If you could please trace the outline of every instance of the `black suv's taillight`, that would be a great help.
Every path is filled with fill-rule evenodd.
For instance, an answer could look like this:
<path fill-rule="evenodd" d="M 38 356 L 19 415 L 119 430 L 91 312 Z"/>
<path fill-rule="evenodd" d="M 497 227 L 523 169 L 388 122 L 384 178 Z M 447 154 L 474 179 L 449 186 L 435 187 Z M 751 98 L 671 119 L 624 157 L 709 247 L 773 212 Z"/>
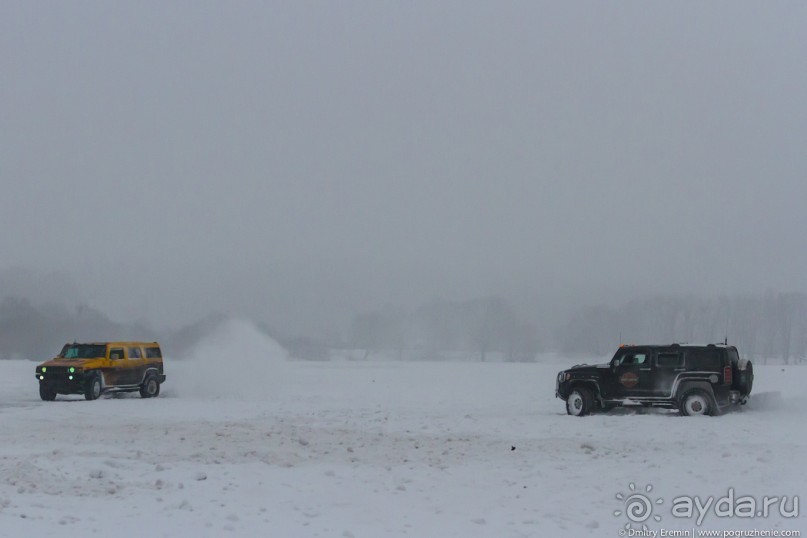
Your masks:
<path fill-rule="evenodd" d="M 733 384 L 732 383 L 732 367 L 730 366 L 725 366 L 724 369 L 724 384 L 729 385 Z"/>

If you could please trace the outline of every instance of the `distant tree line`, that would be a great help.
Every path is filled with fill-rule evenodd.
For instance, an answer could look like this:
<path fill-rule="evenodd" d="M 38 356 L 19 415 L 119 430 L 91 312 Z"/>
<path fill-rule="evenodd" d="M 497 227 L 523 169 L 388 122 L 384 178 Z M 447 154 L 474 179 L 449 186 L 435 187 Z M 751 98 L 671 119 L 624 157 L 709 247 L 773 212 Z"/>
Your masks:
<path fill-rule="evenodd" d="M 764 361 L 774 358 L 787 364 L 807 361 L 807 294 L 769 292 L 760 296 L 719 297 L 712 299 L 693 297 L 657 297 L 636 301 L 613 307 L 600 306 L 583 308 L 573 315 L 557 333 L 557 346 L 560 352 L 591 355 L 608 355 L 621 343 L 716 343 L 726 341 L 738 347 L 742 356 Z"/>
<path fill-rule="evenodd" d="M 86 306 L 72 308 L 56 304 L 35 304 L 27 299 L 12 296 L 0 299 L 0 359 L 26 359 L 40 361 L 49 359 L 56 355 L 65 343 L 74 341 L 83 342 L 117 340 L 146 341 L 159 341 L 164 353 L 172 359 L 183 359 L 202 338 L 213 332 L 229 318 L 221 313 L 212 313 L 177 330 L 169 331 L 158 331 L 142 323 L 125 323 L 115 322 L 96 309 Z M 306 337 L 291 337 L 280 335 L 265 324 L 255 323 L 256 329 L 279 342 L 295 358 L 311 360 L 324 360 L 329 357 L 328 344 L 322 340 Z"/>
<path fill-rule="evenodd" d="M 0 359 L 17 358 L 39 360 L 45 360 L 54 356 L 60 351 L 64 343 L 75 341 L 102 341 L 110 339 L 110 335 L 125 335 L 127 339 L 138 340 L 154 340 L 154 332 L 139 324 L 125 325 L 113 321 L 99 311 L 83 305 L 73 309 L 56 304 L 35 306 L 25 298 L 7 297 L 0 301 Z"/>
<path fill-rule="evenodd" d="M 659 296 L 612 306 L 592 306 L 579 309 L 567 321 L 559 320 L 555 329 L 539 328 L 502 297 L 490 297 L 461 301 L 433 300 L 412 310 L 390 305 L 355 315 L 344 339 L 337 342 L 308 335 L 296 336 L 282 335 L 264 325 L 255 324 L 259 330 L 278 341 L 296 359 L 327 360 L 335 348 L 352 350 L 352 356 L 365 359 L 382 358 L 437 360 L 458 357 L 474 357 L 478 360 L 533 361 L 542 350 L 589 356 L 608 356 L 621 343 L 717 343 L 726 340 L 738 347 L 742 355 L 762 362 L 772 359 L 786 363 L 807 363 L 807 294 L 770 292 L 763 295 L 708 298 L 689 296 Z M 43 360 L 55 355 L 66 341 L 102 341 L 112 339 L 160 341 L 166 353 L 177 359 L 227 318 L 220 314 L 212 314 L 177 331 L 156 331 L 141 323 L 125 324 L 113 321 L 98 310 L 85 306 L 71 308 L 55 305 L 35 305 L 25 299 L 8 296 L 0 301 L 0 359 L 17 358 Z"/>
<path fill-rule="evenodd" d="M 537 338 L 536 328 L 519 317 L 507 301 L 497 296 L 465 301 L 432 301 L 412 311 L 390 305 L 356 315 L 349 330 L 348 345 L 363 350 L 365 360 L 379 352 L 392 353 L 398 358 L 439 359 L 445 352 L 460 352 L 476 355 L 480 361 L 487 361 L 493 352 L 509 361 L 532 361 L 542 348 Z"/>

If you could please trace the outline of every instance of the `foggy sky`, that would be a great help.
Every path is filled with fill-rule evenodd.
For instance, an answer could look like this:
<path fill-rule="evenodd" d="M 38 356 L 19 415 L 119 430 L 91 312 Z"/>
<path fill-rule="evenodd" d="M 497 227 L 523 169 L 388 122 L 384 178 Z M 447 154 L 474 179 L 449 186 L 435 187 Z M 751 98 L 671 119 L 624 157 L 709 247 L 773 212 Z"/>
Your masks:
<path fill-rule="evenodd" d="M 513 298 L 546 298 L 548 304 L 584 303 L 650 293 L 741 293 L 767 290 L 807 291 L 807 176 L 807 4 L 795 2 L 247 2 L 3 2 L 0 9 L 0 270 L 13 276 L 2 281 L 87 302 L 118 318 L 176 325 L 214 310 L 254 316 L 289 331 L 335 330 L 357 310 L 389 303 L 415 304 L 433 297 L 460 299 L 498 294 Z"/>

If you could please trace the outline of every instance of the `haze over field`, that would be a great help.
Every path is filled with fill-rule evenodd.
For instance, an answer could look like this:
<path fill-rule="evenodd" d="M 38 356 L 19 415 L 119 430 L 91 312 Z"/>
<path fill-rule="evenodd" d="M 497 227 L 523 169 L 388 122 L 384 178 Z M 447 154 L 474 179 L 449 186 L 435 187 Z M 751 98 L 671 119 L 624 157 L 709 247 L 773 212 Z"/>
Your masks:
<path fill-rule="evenodd" d="M 96 308 L 115 320 L 175 329 L 215 311 L 252 318 L 288 334 L 330 338 L 345 334 L 355 314 L 391 304 L 413 309 L 432 300 L 465 301 L 491 296 L 505 297 L 538 326 L 548 319 L 559 326 L 578 307 L 658 294 L 731 295 L 766 291 L 807 292 L 806 171 L 807 7 L 802 3 L 711 2 L 706 4 L 655 3 L 305 2 L 39 3 L 6 0 L 0 4 L 0 274 L 1 294 Z"/>

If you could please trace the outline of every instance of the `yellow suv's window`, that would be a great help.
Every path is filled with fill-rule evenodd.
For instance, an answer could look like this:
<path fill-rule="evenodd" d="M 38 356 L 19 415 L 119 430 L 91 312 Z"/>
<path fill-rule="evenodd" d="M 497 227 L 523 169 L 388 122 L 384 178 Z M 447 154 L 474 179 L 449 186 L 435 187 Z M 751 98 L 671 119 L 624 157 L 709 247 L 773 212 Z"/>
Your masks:
<path fill-rule="evenodd" d="M 66 344 L 63 348 L 59 356 L 66 359 L 85 358 L 92 358 L 103 357 L 105 354 L 105 345 L 81 344 Z"/>

